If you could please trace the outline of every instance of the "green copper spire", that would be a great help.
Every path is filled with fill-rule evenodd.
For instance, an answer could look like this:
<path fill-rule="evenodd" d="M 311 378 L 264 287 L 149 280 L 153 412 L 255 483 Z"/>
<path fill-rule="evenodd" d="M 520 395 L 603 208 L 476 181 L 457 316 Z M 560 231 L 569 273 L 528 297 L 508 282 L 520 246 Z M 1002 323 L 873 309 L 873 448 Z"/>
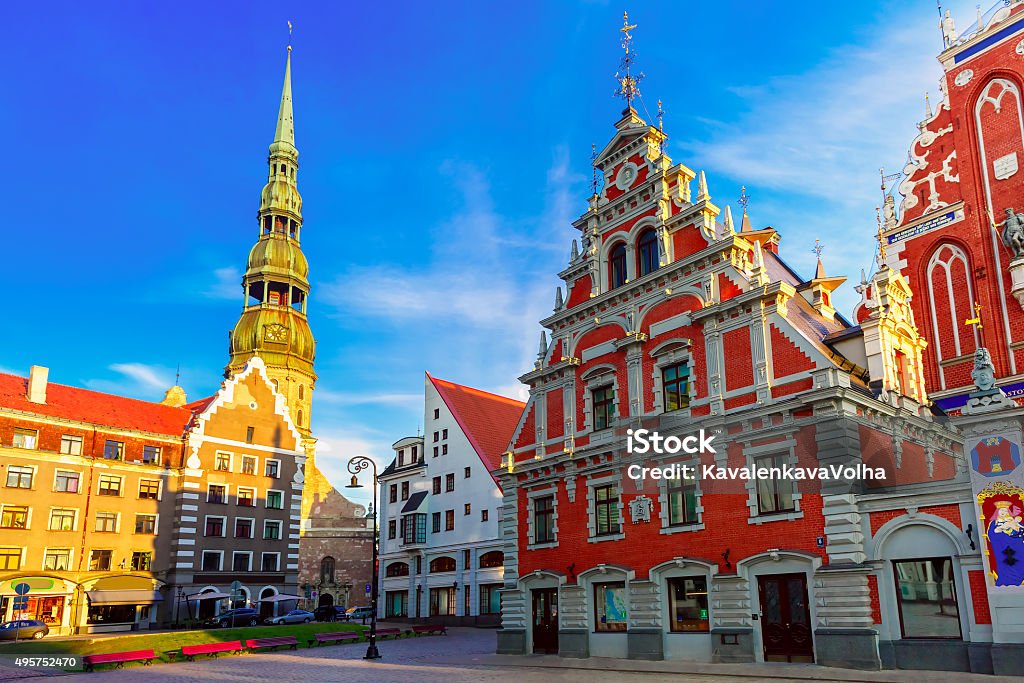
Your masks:
<path fill-rule="evenodd" d="M 274 141 L 270 148 L 271 154 L 280 153 L 291 153 L 297 157 L 298 153 L 295 147 L 291 78 L 291 69 L 290 58 L 292 49 L 290 44 L 287 49 L 286 68 Z"/>

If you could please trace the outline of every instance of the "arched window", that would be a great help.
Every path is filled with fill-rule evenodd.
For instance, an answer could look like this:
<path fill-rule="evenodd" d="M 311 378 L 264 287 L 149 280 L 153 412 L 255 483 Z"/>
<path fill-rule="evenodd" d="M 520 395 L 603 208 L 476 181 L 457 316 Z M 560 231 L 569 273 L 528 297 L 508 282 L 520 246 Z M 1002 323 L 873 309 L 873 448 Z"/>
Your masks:
<path fill-rule="evenodd" d="M 320 579 L 322 584 L 333 584 L 335 580 L 335 559 L 330 556 L 322 558 L 320 572 Z"/>
<path fill-rule="evenodd" d="M 455 572 L 456 568 L 456 562 L 454 558 L 447 556 L 441 556 L 430 561 L 429 568 L 429 572 L 432 573 Z"/>
<path fill-rule="evenodd" d="M 404 562 L 394 562 L 386 566 L 385 576 L 392 577 L 409 576 L 409 565 Z"/>
<path fill-rule="evenodd" d="M 298 390 L 298 399 L 300 400 L 304 400 L 304 385 L 300 384 Z"/>
<path fill-rule="evenodd" d="M 642 233 L 637 243 L 638 255 L 638 274 L 642 276 L 654 271 L 659 267 L 659 262 L 657 238 L 655 231 L 652 229 Z"/>
<path fill-rule="evenodd" d="M 611 250 L 609 257 L 609 281 L 612 288 L 620 287 L 626 283 L 627 275 L 627 269 L 626 248 L 624 243 L 620 243 Z"/>
<path fill-rule="evenodd" d="M 936 389 L 945 388 L 947 370 L 942 362 L 948 359 L 973 354 L 977 343 L 974 331 L 961 325 L 960 321 L 972 316 L 974 299 L 972 270 L 967 254 L 957 245 L 947 242 L 939 245 L 929 261 L 926 272 L 928 283 L 927 294 L 930 302 L 933 348 L 937 362 L 938 376 L 930 378 L 937 384 Z"/>
<path fill-rule="evenodd" d="M 302 426 L 303 422 L 303 412 L 301 409 L 297 411 L 297 424 L 298 426 Z"/>
<path fill-rule="evenodd" d="M 490 551 L 480 556 L 479 561 L 479 568 L 487 568 L 502 567 L 504 558 L 502 551 Z"/>

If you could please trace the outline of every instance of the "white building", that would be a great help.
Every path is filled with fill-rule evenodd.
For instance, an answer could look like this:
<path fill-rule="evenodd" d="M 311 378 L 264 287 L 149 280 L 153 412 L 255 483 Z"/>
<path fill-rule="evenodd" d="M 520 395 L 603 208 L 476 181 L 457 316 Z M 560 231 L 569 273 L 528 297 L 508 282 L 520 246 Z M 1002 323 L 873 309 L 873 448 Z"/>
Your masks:
<path fill-rule="evenodd" d="M 424 436 L 402 438 L 394 444 L 395 458 L 379 477 L 381 520 L 380 561 L 381 581 L 379 617 L 467 624 L 498 624 L 500 608 L 498 594 L 504 579 L 502 542 L 499 536 L 499 518 L 502 494 L 490 472 L 497 469 L 525 405 L 518 401 L 431 377 L 428 372 L 425 379 Z"/>

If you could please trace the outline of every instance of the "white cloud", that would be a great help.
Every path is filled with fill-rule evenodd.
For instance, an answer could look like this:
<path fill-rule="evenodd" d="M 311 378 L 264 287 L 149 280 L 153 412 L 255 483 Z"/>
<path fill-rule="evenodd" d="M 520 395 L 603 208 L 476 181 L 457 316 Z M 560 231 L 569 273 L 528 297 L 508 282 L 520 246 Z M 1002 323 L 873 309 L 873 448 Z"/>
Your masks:
<path fill-rule="evenodd" d="M 213 273 L 214 282 L 205 290 L 204 295 L 209 298 L 218 299 L 230 299 L 235 300 L 239 299 L 240 290 L 241 272 L 235 267 L 224 267 L 215 269 Z"/>
<path fill-rule="evenodd" d="M 120 376 L 116 379 L 91 379 L 84 382 L 85 386 L 93 390 L 125 396 L 141 398 L 145 400 L 158 400 L 163 397 L 163 393 L 173 385 L 173 372 L 167 368 L 135 362 L 112 364 L 107 368 Z"/>
<path fill-rule="evenodd" d="M 321 386 L 316 389 L 316 397 L 317 403 L 328 403 L 340 406 L 373 405 L 416 405 L 421 403 L 423 399 L 422 394 L 404 393 L 390 393 L 382 392 L 374 393 L 340 392 L 332 391 Z"/>

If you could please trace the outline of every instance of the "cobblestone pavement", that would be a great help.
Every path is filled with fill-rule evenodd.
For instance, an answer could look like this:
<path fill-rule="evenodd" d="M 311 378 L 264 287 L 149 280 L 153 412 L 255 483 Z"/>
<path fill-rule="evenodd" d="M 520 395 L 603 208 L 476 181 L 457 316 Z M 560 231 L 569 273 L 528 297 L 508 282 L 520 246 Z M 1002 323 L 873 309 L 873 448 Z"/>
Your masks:
<path fill-rule="evenodd" d="M 312 683 L 342 681 L 346 683 L 487 683 L 495 681 L 514 681 L 518 683 L 605 683 L 673 681 L 700 683 L 727 683 L 745 681 L 857 681 L 863 683 L 944 683 L 951 680 L 989 682 L 1012 680 L 1007 678 L 944 672 L 898 671 L 864 672 L 803 665 L 715 665 L 604 659 L 570 660 L 557 657 L 512 657 L 495 655 L 495 631 L 453 627 L 448 635 L 380 641 L 381 661 L 364 661 L 365 643 L 326 646 L 318 648 L 263 653 L 186 662 L 83 673 L 49 675 L 0 667 L 0 681 L 16 680 L 20 683 L 34 683 L 55 678 L 61 683 L 191 683 L 198 680 L 219 683 L 251 683 L 270 681 L 277 683 Z"/>

